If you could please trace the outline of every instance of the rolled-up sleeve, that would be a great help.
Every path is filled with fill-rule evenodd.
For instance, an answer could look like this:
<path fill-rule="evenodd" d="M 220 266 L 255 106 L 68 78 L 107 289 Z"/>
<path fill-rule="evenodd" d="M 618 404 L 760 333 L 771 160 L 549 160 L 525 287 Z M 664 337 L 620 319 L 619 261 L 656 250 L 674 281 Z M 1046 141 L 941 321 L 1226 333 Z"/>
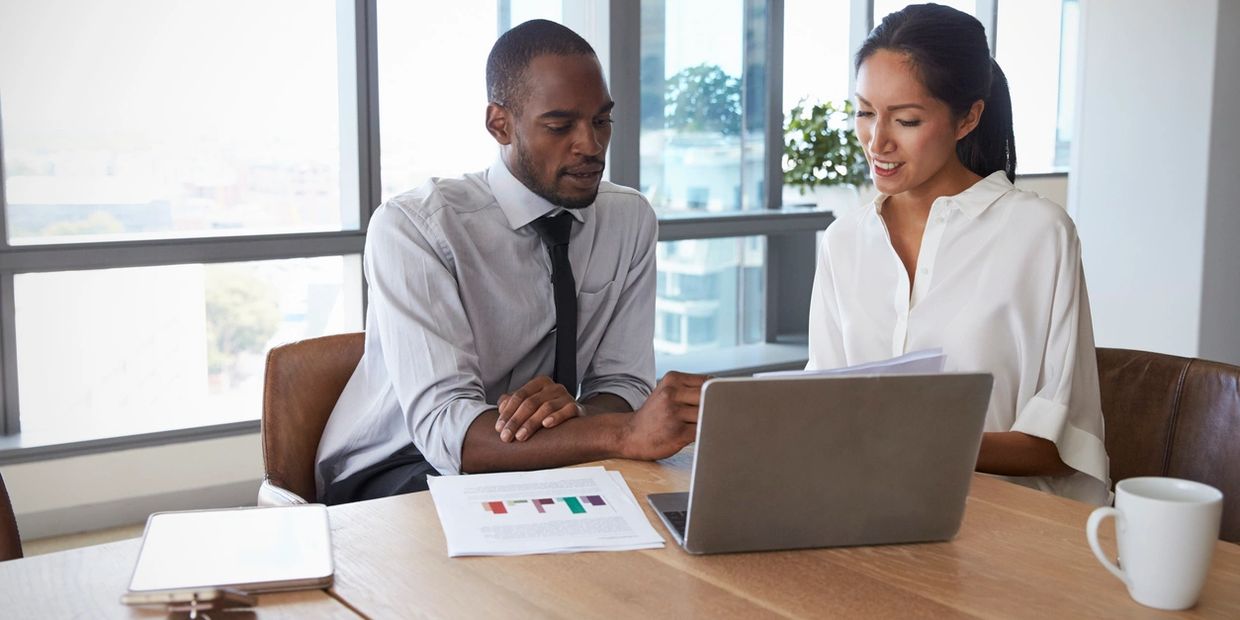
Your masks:
<path fill-rule="evenodd" d="M 1103 441 L 1104 431 L 1092 325 L 1080 253 L 1080 242 L 1071 226 L 1061 230 L 1058 242 L 1058 264 L 1045 347 L 1041 357 L 1036 393 L 1017 411 L 1012 430 L 1047 439 L 1055 443 L 1062 460 L 1079 473 L 1064 479 L 1052 480 L 1051 484 L 1078 487 L 1073 496 L 1092 499 L 1097 503 L 1104 503 L 1109 493 L 1109 462 Z"/>
<path fill-rule="evenodd" d="M 594 357 L 584 373 L 581 394 L 582 401 L 599 393 L 610 393 L 625 399 L 633 410 L 638 409 L 653 391 L 655 367 L 653 345 L 655 319 L 657 219 L 652 209 L 644 199 L 640 199 L 640 222 L 634 254 L 616 305 Z"/>
<path fill-rule="evenodd" d="M 487 404 L 472 330 L 467 320 L 449 258 L 427 239 L 436 239 L 434 223 L 388 203 L 374 213 L 367 237 L 364 261 L 373 324 L 367 327 L 378 331 L 384 363 L 412 442 L 439 473 L 450 475 L 460 473 L 461 447 L 467 430 L 476 417 L 494 406 Z"/>

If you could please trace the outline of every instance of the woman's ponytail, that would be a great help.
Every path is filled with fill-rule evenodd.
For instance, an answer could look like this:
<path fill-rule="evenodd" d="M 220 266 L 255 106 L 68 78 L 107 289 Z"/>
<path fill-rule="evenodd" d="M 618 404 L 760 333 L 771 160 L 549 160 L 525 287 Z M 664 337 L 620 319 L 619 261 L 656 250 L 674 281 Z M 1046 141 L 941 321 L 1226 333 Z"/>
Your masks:
<path fill-rule="evenodd" d="M 990 59 L 991 78 L 989 92 L 984 99 L 984 110 L 977 126 L 971 133 L 957 143 L 957 154 L 963 164 L 976 173 L 984 177 L 997 170 L 1003 170 L 1010 181 L 1015 181 L 1016 157 L 1010 92 L 1005 75 L 997 62 Z"/>

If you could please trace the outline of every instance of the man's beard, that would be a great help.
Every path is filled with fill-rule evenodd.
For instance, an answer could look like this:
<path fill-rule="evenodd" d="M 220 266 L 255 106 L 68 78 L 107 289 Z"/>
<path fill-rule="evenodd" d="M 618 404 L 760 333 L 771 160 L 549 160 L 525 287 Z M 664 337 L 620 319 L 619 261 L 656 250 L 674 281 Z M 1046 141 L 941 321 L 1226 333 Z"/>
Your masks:
<path fill-rule="evenodd" d="M 518 180 L 534 193 L 556 206 L 568 209 L 580 209 L 588 207 L 595 202 L 598 191 L 598 185 L 587 197 L 577 198 L 566 196 L 556 190 L 553 184 L 549 185 L 539 182 L 534 172 L 535 168 L 527 151 L 518 143 L 513 145 L 516 153 L 514 170 L 511 171 Z M 586 163 L 591 163 L 603 166 L 603 160 L 596 158 L 587 158 Z M 556 178 L 565 173 L 565 171 L 558 171 Z"/>

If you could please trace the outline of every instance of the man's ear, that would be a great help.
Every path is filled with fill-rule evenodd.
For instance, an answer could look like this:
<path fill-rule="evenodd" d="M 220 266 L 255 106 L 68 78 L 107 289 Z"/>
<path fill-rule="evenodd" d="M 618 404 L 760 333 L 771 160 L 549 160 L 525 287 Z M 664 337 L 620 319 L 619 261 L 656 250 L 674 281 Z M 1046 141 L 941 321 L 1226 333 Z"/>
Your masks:
<path fill-rule="evenodd" d="M 488 104 L 486 111 L 486 126 L 488 131 L 497 142 L 501 145 L 510 145 L 512 142 L 514 127 L 513 119 L 509 110 L 500 104 L 492 102 Z"/>
<path fill-rule="evenodd" d="M 978 125 L 983 114 L 985 105 L 984 101 L 979 99 L 973 103 L 969 110 L 959 123 L 956 138 L 957 141 L 962 139 L 974 130 Z"/>

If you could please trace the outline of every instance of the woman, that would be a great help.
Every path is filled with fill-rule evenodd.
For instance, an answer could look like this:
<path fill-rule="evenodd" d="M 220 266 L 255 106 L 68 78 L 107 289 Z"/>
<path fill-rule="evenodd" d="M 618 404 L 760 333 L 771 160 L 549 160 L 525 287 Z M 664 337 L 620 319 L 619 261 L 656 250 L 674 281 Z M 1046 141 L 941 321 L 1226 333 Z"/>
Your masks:
<path fill-rule="evenodd" d="M 826 231 L 817 266 L 810 319 L 810 368 L 831 368 L 879 360 L 926 348 L 943 348 L 949 370 L 990 372 L 995 380 L 976 469 L 1049 492 L 1101 505 L 1109 500 L 1108 460 L 1105 451 L 1093 337 L 1076 229 L 1062 208 L 1034 194 L 1014 188 L 1015 158 L 1010 99 L 1005 75 L 990 57 L 983 27 L 974 17 L 950 8 L 931 4 L 910 6 L 887 17 L 869 36 L 856 56 L 856 125 L 879 194 L 871 205 L 839 219 Z"/>

